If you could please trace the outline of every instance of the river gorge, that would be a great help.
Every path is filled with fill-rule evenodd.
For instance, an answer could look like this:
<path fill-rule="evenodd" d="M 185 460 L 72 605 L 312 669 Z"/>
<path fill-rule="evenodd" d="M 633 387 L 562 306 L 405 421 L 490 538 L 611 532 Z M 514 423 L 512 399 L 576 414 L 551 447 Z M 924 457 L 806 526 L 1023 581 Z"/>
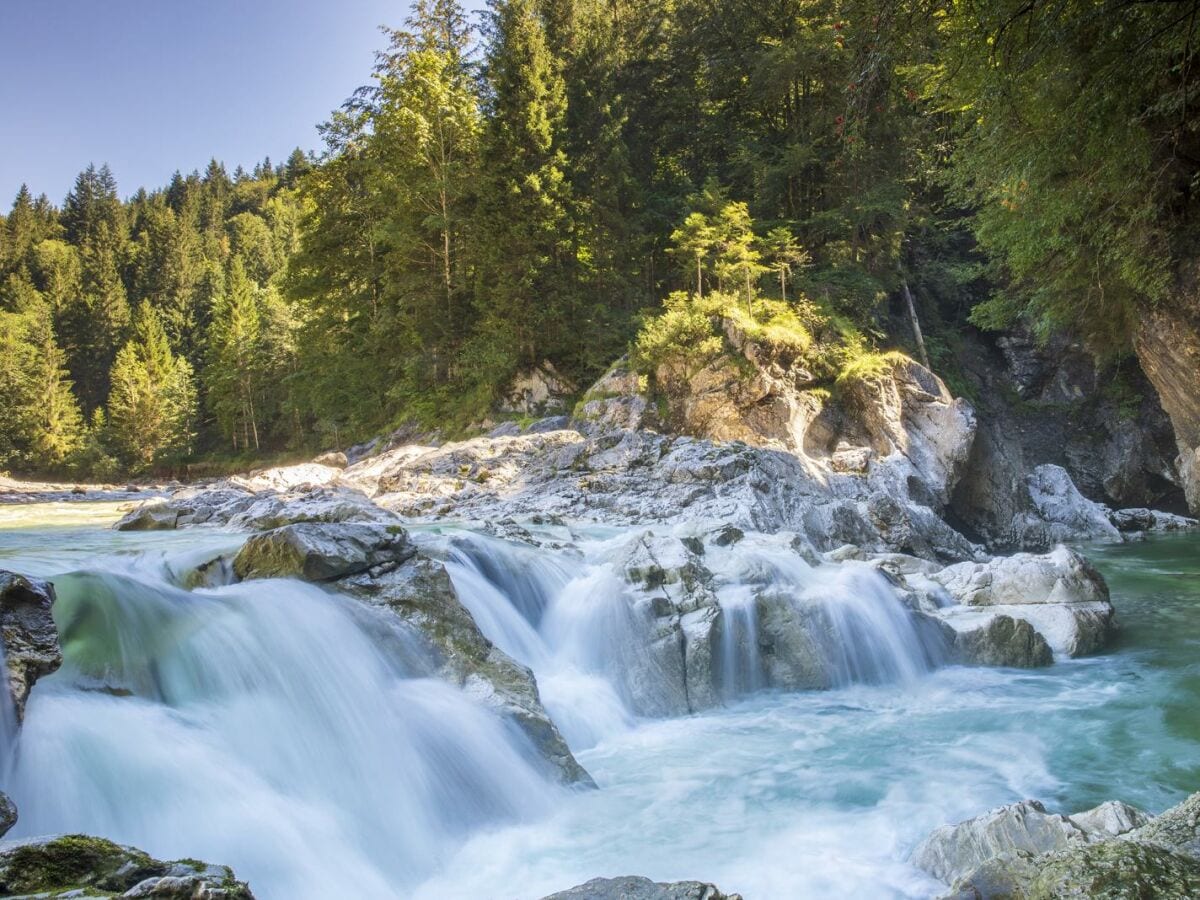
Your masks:
<path fill-rule="evenodd" d="M 227 863 L 263 897 L 537 898 L 596 876 L 634 872 L 664 881 L 696 877 L 753 898 L 841 896 L 929 897 L 945 887 L 908 862 L 914 848 L 933 828 L 1027 796 L 1068 812 L 1116 798 L 1157 814 L 1200 784 L 1200 746 L 1192 711 L 1200 693 L 1195 647 L 1200 639 L 1200 536 L 1186 534 L 1086 547 L 1109 585 L 1121 630 L 1108 651 L 1039 669 L 979 668 L 956 663 L 941 634 L 924 627 L 883 574 L 855 560 L 811 564 L 774 536 L 750 532 L 703 555 L 728 626 L 715 644 L 712 703 L 690 713 L 676 674 L 655 666 L 646 611 L 618 572 L 631 528 L 543 526 L 537 547 L 497 538 L 492 530 L 448 523 L 412 528 L 414 544 L 444 561 L 456 592 L 489 640 L 535 673 L 545 707 L 595 786 L 565 786 L 539 766 L 527 738 L 473 696 L 432 677 L 427 652 L 395 621 L 333 589 L 286 578 L 184 588 L 199 565 L 235 554 L 247 535 L 225 528 L 151 532 L 114 532 L 117 506 L 75 502 L 0 507 L 0 567 L 53 581 L 64 665 L 33 688 L 19 734 L 7 749 L 3 786 L 21 812 L 10 838 L 74 832 L 102 835 L 164 858 L 199 857 Z M 812 598 L 823 611 L 823 690 L 789 691 L 773 686 L 751 595 L 764 587 Z M 679 527 L 650 529 L 663 539 L 690 537 Z"/>

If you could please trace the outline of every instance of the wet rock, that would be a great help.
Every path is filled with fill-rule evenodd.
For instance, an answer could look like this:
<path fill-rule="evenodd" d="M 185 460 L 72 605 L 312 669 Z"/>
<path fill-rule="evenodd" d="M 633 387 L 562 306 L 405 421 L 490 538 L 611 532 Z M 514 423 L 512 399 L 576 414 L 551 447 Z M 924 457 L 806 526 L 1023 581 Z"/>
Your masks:
<path fill-rule="evenodd" d="M 995 809 L 957 825 L 940 826 L 912 852 L 912 863 L 942 881 L 960 886 L 958 882 L 992 860 L 1020 853 L 1037 856 L 1084 843 L 1104 841 L 1133 830 L 1138 825 L 1148 821 L 1146 814 L 1124 804 L 1110 803 L 1071 817 L 1047 812 L 1042 804 L 1034 800 L 1026 800 Z M 989 881 L 998 880 L 993 870 L 987 876 Z"/>
<path fill-rule="evenodd" d="M 416 554 L 416 550 L 402 527 L 371 524 L 327 524 L 306 523 L 286 526 L 251 537 L 242 547 L 232 563 L 238 579 L 296 577 L 311 581 L 326 582 L 378 568 L 395 568 Z"/>
<path fill-rule="evenodd" d="M 999 615 L 990 619 L 986 624 L 968 631 L 956 633 L 955 648 L 958 658 L 969 665 L 1023 668 L 1033 668 L 1051 665 L 1053 661 L 1053 653 L 1046 641 L 1027 621 L 1014 619 L 1006 615 Z"/>
<path fill-rule="evenodd" d="M 1159 533 L 1194 530 L 1200 527 L 1200 522 L 1194 519 L 1161 511 L 1142 508 L 1115 510 L 1109 516 L 1111 522 L 1122 534 L 1135 533 Z"/>
<path fill-rule="evenodd" d="M 139 506 L 120 519 L 114 526 L 117 531 L 128 531 L 172 530 L 176 528 L 180 512 L 167 501 L 158 501 Z"/>
<path fill-rule="evenodd" d="M 513 722 L 524 733 L 558 779 L 569 784 L 592 785 L 590 776 L 577 762 L 543 706 L 533 673 L 507 656 L 483 636 L 467 609 L 462 605 L 442 564 L 419 553 L 400 567 L 383 574 L 362 574 L 336 582 L 337 589 L 370 605 L 390 610 L 427 641 L 435 656 L 436 674 L 460 687 Z"/>
<path fill-rule="evenodd" d="M 694 881 L 667 883 L 656 883 L 647 878 L 638 877 L 598 878 L 573 888 L 547 896 L 542 900 L 742 900 L 739 894 L 725 894 L 713 885 Z"/>
<path fill-rule="evenodd" d="M 0 635 L 8 677 L 8 683 L 18 723 L 22 720 L 27 698 L 36 680 L 57 670 L 62 665 L 62 656 L 56 627 L 51 612 L 55 597 L 53 586 L 47 582 L 0 570 Z"/>
<path fill-rule="evenodd" d="M 18 819 L 18 812 L 16 806 L 6 794 L 0 792 L 0 837 L 2 837 L 15 825 Z"/>
<path fill-rule="evenodd" d="M 167 862 L 156 860 L 139 850 L 99 838 L 77 835 L 68 835 L 7 842 L 0 846 L 0 895 L 12 897 L 34 895 L 47 898 L 84 897 L 107 897 L 152 898 L 166 900 L 254 900 L 247 883 L 237 881 L 231 869 L 190 860 Z"/>
<path fill-rule="evenodd" d="M 1200 858 L 1200 793 L 1195 793 L 1181 803 L 1142 825 L 1130 835 L 1131 839 L 1143 842 L 1162 845 L 1195 857 Z"/>

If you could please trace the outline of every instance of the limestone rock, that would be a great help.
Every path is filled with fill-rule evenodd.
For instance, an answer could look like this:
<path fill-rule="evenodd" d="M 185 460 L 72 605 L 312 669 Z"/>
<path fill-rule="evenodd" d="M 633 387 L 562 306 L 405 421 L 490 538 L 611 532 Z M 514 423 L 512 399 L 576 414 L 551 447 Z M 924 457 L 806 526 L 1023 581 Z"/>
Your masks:
<path fill-rule="evenodd" d="M 1021 853 L 1037 856 L 1084 843 L 1105 841 L 1132 830 L 1149 819 L 1145 814 L 1124 804 L 1110 803 L 1071 817 L 1050 813 L 1037 800 L 1026 800 L 998 808 L 954 826 L 940 826 L 914 850 L 911 859 L 913 864 L 946 883 L 956 883 L 993 859 Z"/>
<path fill-rule="evenodd" d="M 341 469 L 346 468 L 349 464 L 349 460 L 346 453 L 338 451 L 323 453 L 312 460 L 314 465 Z"/>
<path fill-rule="evenodd" d="M 956 633 L 955 647 L 958 657 L 968 665 L 1026 668 L 1033 668 L 1051 665 L 1053 661 L 1053 652 L 1042 635 L 1038 633 L 1028 621 L 1015 619 L 1006 615 L 997 615 L 975 629 Z"/>
<path fill-rule="evenodd" d="M 964 632 L 987 626 L 993 617 L 1003 615 L 1028 621 L 1046 640 L 1054 652 L 1069 656 L 1078 656 L 1097 651 L 1108 641 L 1113 628 L 1114 613 L 1103 578 L 1086 559 L 1074 551 L 1060 547 L 1053 552 L 1042 555 L 1020 554 L 997 558 L 985 563 L 963 563 L 950 566 L 929 577 L 944 588 L 961 606 L 946 608 L 939 613 L 958 631 Z"/>
<path fill-rule="evenodd" d="M 237 880 L 229 868 L 192 861 L 166 862 L 156 860 L 139 850 L 99 838 L 77 835 L 69 835 L 8 842 L 0 845 L 0 896 L 32 895 L 49 898 L 68 897 L 106 897 L 153 898 L 165 900 L 254 900 L 248 885 Z"/>
<path fill-rule="evenodd" d="M 306 523 L 286 526 L 251 537 L 234 558 L 234 571 L 239 579 L 296 577 L 311 581 L 326 582 L 380 567 L 394 568 L 414 556 L 416 551 L 402 527 L 373 524 L 325 524 Z"/>
<path fill-rule="evenodd" d="M 1027 485 L 1032 503 L 1032 512 L 1019 517 L 1014 529 L 1023 542 L 1050 545 L 1064 541 L 1091 540 L 1120 540 L 1120 533 L 1110 520 L 1108 508 L 1086 498 L 1079 492 L 1067 471 L 1060 466 L 1047 464 L 1036 467 L 1027 477 Z"/>
<path fill-rule="evenodd" d="M 8 683 L 18 723 L 23 719 L 26 700 L 36 680 L 57 670 L 62 665 L 62 656 L 56 627 L 51 612 L 55 598 L 53 586 L 47 582 L 0 570 L 0 635 L 8 677 Z"/>
<path fill-rule="evenodd" d="M 622 877 L 618 878 L 597 878 L 576 887 L 547 896 L 542 900 L 742 900 L 739 894 L 725 894 L 713 885 L 694 881 L 667 883 L 656 883 L 645 877 Z"/>

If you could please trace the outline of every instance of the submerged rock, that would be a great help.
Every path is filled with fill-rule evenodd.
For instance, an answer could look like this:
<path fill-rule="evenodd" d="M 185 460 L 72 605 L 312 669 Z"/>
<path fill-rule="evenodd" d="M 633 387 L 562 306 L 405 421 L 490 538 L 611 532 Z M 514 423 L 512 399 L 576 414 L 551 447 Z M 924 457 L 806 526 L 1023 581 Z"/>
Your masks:
<path fill-rule="evenodd" d="M 0 636 L 14 710 L 19 723 L 23 718 L 26 700 L 36 680 L 57 670 L 62 665 L 62 655 L 56 627 L 51 612 L 55 597 L 53 586 L 47 582 L 0 570 Z"/>
<path fill-rule="evenodd" d="M 741 900 L 741 894 L 725 894 L 712 884 L 691 881 L 668 883 L 657 883 L 643 877 L 628 876 L 616 878 L 597 878 L 576 887 L 549 895 L 541 900 Z"/>
<path fill-rule="evenodd" d="M 124 897 L 168 900 L 254 900 L 247 884 L 237 880 L 230 868 L 189 860 L 163 863 L 134 848 L 119 845 L 104 839 L 79 835 L 69 835 L 0 843 L 0 895 L 11 897 L 32 895 L 49 898 Z"/>
<path fill-rule="evenodd" d="M 250 537 L 234 559 L 233 568 L 238 579 L 291 577 L 320 582 L 331 581 L 380 567 L 396 567 L 415 555 L 416 551 L 402 527 L 371 524 L 325 524 L 306 523 L 286 526 Z"/>

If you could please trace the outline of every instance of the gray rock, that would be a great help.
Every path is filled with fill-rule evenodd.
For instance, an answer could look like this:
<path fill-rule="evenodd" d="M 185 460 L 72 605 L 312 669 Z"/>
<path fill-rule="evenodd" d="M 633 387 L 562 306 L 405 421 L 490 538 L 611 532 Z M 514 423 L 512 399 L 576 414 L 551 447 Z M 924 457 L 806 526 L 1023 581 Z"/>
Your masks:
<path fill-rule="evenodd" d="M 1041 555 L 1021 554 L 993 559 L 985 563 L 959 563 L 930 575 L 961 605 L 941 610 L 939 614 L 956 630 L 965 632 L 988 626 L 993 616 L 1006 615 L 1027 621 L 1043 636 L 1054 652 L 1069 656 L 1079 656 L 1098 650 L 1107 642 L 1113 630 L 1114 614 L 1104 579 L 1087 560 L 1075 551 L 1060 547 L 1050 553 Z"/>
<path fill-rule="evenodd" d="M 548 762 L 552 774 L 566 784 L 593 785 L 589 774 L 578 764 L 542 704 L 533 672 L 508 657 L 483 636 L 467 609 L 462 605 L 442 564 L 419 553 L 399 567 L 382 574 L 361 574 L 336 582 L 337 589 L 368 604 L 390 610 L 422 637 L 434 653 L 435 674 L 463 689 L 511 721 L 523 732 L 539 755 Z"/>
<path fill-rule="evenodd" d="M 1005 865 L 985 869 L 978 877 L 982 880 L 999 884 L 1005 881 L 1009 862 L 1026 858 L 1016 854 L 1027 854 L 1033 857 L 1070 847 L 1076 844 L 1106 841 L 1129 832 L 1148 821 L 1147 815 L 1125 804 L 1112 802 L 1069 817 L 1047 812 L 1042 804 L 1032 799 L 998 808 L 954 826 L 940 826 L 914 850 L 910 858 L 914 865 L 959 889 L 961 881 L 999 857 Z"/>
<path fill-rule="evenodd" d="M 18 723 L 23 719 L 26 700 L 36 680 L 57 670 L 62 665 L 62 655 L 56 627 L 51 612 L 55 597 L 53 586 L 47 582 L 0 570 L 0 636 L 8 678 L 9 689 Z"/>
<path fill-rule="evenodd" d="M 961 661 L 970 665 L 1024 668 L 1033 668 L 1051 665 L 1053 661 L 1053 653 L 1046 641 L 1027 621 L 1014 619 L 1006 615 L 998 615 L 988 620 L 985 624 L 971 630 L 955 633 L 955 652 Z"/>
<path fill-rule="evenodd" d="M 378 568 L 395 568 L 415 555 L 416 551 L 403 528 L 373 524 L 327 524 L 306 523 L 286 526 L 251 537 L 242 547 L 232 563 L 238 579 L 298 577 L 310 581 L 326 582 Z"/>
<path fill-rule="evenodd" d="M 156 501 L 144 504 L 129 512 L 113 526 L 117 531 L 128 531 L 172 530 L 176 528 L 180 512 L 167 501 Z"/>
<path fill-rule="evenodd" d="M 711 884 L 692 881 L 669 883 L 655 883 L 646 877 L 631 877 L 610 878 L 598 878 L 573 888 L 547 896 L 542 900 L 742 900 L 739 894 L 725 894 Z"/>
<path fill-rule="evenodd" d="M 6 794 L 0 792 L 0 837 L 2 837 L 15 825 L 18 819 L 18 812 L 16 806 Z"/>
<path fill-rule="evenodd" d="M 172 863 L 156 860 L 139 850 L 99 838 L 77 835 L 66 835 L 0 843 L 0 896 L 35 895 L 39 897 L 103 897 L 158 898 L 169 900 L 254 900 L 248 885 L 237 880 L 229 868 L 187 860 Z"/>
<path fill-rule="evenodd" d="M 1200 793 L 1195 793 L 1179 804 L 1144 824 L 1130 834 L 1131 839 L 1142 842 L 1161 845 L 1195 857 L 1200 858 Z"/>
<path fill-rule="evenodd" d="M 1033 511 L 1019 517 L 1013 529 L 1024 544 L 1051 545 L 1065 541 L 1094 540 L 1120 540 L 1120 533 L 1110 520 L 1109 508 L 1085 498 L 1077 489 L 1068 472 L 1060 466 L 1046 464 L 1036 467 L 1026 478 Z"/>

